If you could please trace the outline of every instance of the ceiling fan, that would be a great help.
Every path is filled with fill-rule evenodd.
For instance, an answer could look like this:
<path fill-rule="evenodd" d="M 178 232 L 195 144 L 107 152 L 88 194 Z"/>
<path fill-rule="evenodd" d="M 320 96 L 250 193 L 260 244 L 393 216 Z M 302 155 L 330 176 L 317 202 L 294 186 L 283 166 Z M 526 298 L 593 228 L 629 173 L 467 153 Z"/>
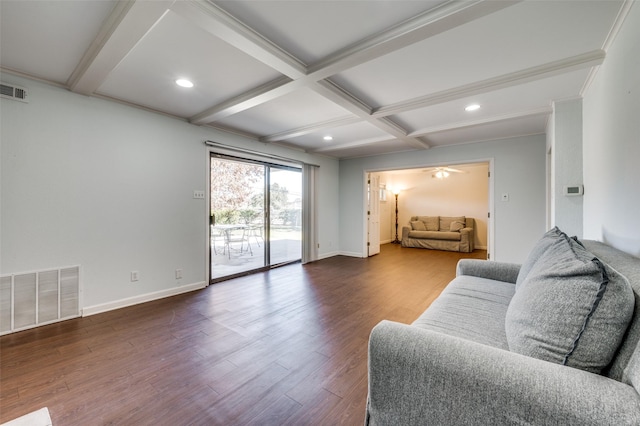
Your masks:
<path fill-rule="evenodd" d="M 465 173 L 464 171 L 449 167 L 434 167 L 427 169 L 423 170 L 424 172 L 428 172 L 432 173 L 432 177 L 434 178 L 443 179 L 447 177 L 452 173 Z"/>

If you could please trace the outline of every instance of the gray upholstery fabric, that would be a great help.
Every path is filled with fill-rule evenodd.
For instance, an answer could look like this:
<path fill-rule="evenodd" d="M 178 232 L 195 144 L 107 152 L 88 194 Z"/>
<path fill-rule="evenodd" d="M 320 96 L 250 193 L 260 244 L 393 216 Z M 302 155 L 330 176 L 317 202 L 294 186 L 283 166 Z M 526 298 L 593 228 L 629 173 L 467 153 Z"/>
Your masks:
<path fill-rule="evenodd" d="M 582 242 L 586 249 L 627 278 L 633 288 L 635 300 L 635 306 L 632 321 L 627 331 L 625 339 L 609 369 L 606 374 L 612 378 L 634 386 L 636 390 L 640 391 L 640 272 L 640 259 L 615 249 L 601 242 L 589 240 L 583 240 Z"/>
<path fill-rule="evenodd" d="M 640 259 L 595 241 L 583 241 L 585 248 L 628 279 L 633 289 L 636 302 L 632 321 L 621 346 L 609 368 L 599 375 L 526 356 L 456 336 L 448 335 L 451 321 L 437 331 L 425 327 L 382 321 L 372 331 L 369 344 L 369 393 L 365 423 L 369 425 L 579 425 L 640 425 L 640 327 Z M 512 264 L 474 260 L 463 260 L 458 263 L 457 275 L 471 281 L 474 277 L 511 282 L 517 281 L 519 266 Z M 452 299 L 455 303 L 462 319 L 462 292 Z M 427 315 L 423 319 L 437 321 Z M 476 316 L 468 315 L 472 322 Z M 481 321 L 489 320 L 487 314 Z"/>
<path fill-rule="evenodd" d="M 516 283 L 520 268 L 520 264 L 509 263 L 505 262 L 493 262 L 477 259 L 462 259 L 457 263 L 456 276 L 466 275 L 512 283 Z"/>
<path fill-rule="evenodd" d="M 485 344 L 504 349 L 508 349 L 504 325 L 507 308 L 515 290 L 515 284 L 462 275 L 456 278 L 445 288 L 441 294 L 431 305 L 412 325 L 419 327 L 432 330 L 463 338 L 479 343 Z"/>
<path fill-rule="evenodd" d="M 632 387 L 588 372 L 551 363 L 441 333 L 383 320 L 371 332 L 369 347 L 369 394 L 365 424 L 371 426 L 426 425 L 435 426 L 474 425 L 591 426 L 640 424 L 640 398 Z"/>
<path fill-rule="evenodd" d="M 516 289 L 518 289 L 542 254 L 544 253 L 551 244 L 561 238 L 564 233 L 560 231 L 556 226 L 543 235 L 534 246 L 528 255 L 521 268 L 516 283 Z"/>
<path fill-rule="evenodd" d="M 505 326 L 510 350 L 525 355 L 598 373 L 608 366 L 618 349 L 632 316 L 634 305 L 633 291 L 627 279 L 604 265 L 574 240 L 564 235 L 554 241 L 538 259 L 518 289 L 507 311 Z"/>

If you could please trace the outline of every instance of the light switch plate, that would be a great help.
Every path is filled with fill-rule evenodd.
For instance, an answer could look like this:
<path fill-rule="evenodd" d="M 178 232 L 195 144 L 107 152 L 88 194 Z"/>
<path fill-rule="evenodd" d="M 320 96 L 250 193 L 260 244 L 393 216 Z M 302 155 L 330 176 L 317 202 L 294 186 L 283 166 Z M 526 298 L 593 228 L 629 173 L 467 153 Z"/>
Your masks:
<path fill-rule="evenodd" d="M 196 199 L 205 199 L 205 191 L 199 190 L 194 190 L 193 193 L 193 198 Z"/>

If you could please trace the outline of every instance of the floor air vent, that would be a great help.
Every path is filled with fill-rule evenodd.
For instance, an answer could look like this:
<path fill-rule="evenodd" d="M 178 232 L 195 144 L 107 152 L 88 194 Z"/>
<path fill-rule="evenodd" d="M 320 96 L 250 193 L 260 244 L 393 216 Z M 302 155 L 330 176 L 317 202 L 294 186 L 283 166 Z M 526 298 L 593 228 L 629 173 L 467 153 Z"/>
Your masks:
<path fill-rule="evenodd" d="M 80 316 L 80 266 L 74 266 L 65 268 L 46 270 L 28 273 L 0 276 L 0 335 L 35 327 Z"/>
<path fill-rule="evenodd" d="M 5 83 L 0 83 L 0 95 L 2 98 L 6 98 L 15 100 L 23 102 L 27 102 L 27 93 L 26 88 L 13 85 Z"/>

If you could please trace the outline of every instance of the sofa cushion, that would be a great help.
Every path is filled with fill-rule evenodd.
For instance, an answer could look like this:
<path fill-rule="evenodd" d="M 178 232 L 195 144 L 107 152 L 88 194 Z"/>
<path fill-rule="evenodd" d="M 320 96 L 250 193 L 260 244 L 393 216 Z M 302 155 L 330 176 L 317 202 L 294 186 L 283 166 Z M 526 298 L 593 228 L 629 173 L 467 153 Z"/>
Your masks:
<path fill-rule="evenodd" d="M 516 282 L 516 292 L 535 264 L 542 255 L 554 242 L 560 238 L 564 238 L 564 233 L 557 227 L 555 227 L 545 233 L 542 237 L 534 246 L 528 255 L 521 267 Z"/>
<path fill-rule="evenodd" d="M 460 221 L 458 222 L 466 223 L 466 219 L 464 216 L 456 217 L 450 217 L 440 216 L 439 223 L 439 230 L 442 231 L 450 231 L 451 229 L 451 223 L 455 221 Z"/>
<path fill-rule="evenodd" d="M 456 220 L 451 222 L 449 231 L 454 232 L 459 232 L 466 226 L 465 222 Z"/>
<path fill-rule="evenodd" d="M 574 240 L 563 234 L 551 243 L 535 263 L 517 290 L 508 308 L 505 321 L 505 328 L 509 349 L 514 352 L 556 363 L 582 369 L 594 373 L 600 373 L 612 360 L 622 340 L 631 318 L 634 307 L 634 295 L 628 280 L 597 258 Z"/>
<path fill-rule="evenodd" d="M 409 231 L 408 237 L 413 238 L 423 239 L 442 240 L 446 240 L 461 241 L 461 232 L 454 232 L 432 231 Z"/>
<path fill-rule="evenodd" d="M 428 231 L 438 231 L 439 229 L 439 223 L 440 217 L 438 216 L 417 216 L 417 220 L 422 220 L 425 224 L 427 232 Z"/>
<path fill-rule="evenodd" d="M 413 230 L 422 231 L 426 231 L 427 229 L 423 221 L 418 220 L 416 221 L 411 221 L 410 223 Z"/>
<path fill-rule="evenodd" d="M 430 306 L 413 324 L 418 327 L 440 332 L 502 349 L 508 350 L 504 327 L 506 312 L 515 290 L 514 284 L 485 278 L 462 275 L 450 282 L 440 295 Z"/>

